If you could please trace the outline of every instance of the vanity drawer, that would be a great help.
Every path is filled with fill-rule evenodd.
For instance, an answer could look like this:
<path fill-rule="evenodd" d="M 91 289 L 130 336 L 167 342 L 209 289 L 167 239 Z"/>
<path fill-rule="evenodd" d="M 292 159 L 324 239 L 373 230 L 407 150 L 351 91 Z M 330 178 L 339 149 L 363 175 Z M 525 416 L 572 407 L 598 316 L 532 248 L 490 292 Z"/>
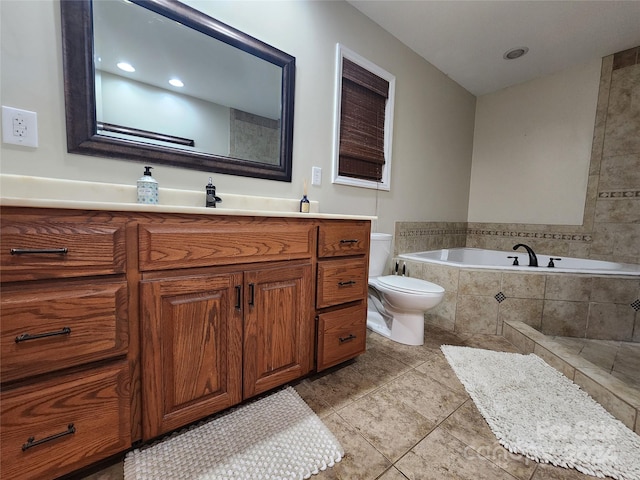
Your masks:
<path fill-rule="evenodd" d="M 369 249 L 370 229 L 370 222 L 366 221 L 346 221 L 344 222 L 335 222 L 328 224 L 321 224 L 319 229 L 318 238 L 318 258 L 332 257 L 368 254 Z"/>
<path fill-rule="evenodd" d="M 339 260 L 323 262 L 318 263 L 317 293 L 316 304 L 317 309 L 363 299 L 367 296 L 368 289 L 367 282 L 367 263 L 366 258 L 356 258 L 358 259 Z"/>
<path fill-rule="evenodd" d="M 1 393 L 1 470 L 4 479 L 52 479 L 127 449 L 131 446 L 128 376 L 127 363 L 123 361 L 117 364 L 45 381 Z"/>
<path fill-rule="evenodd" d="M 0 231 L 2 282 L 37 279 L 56 278 L 121 273 L 125 271 L 126 256 L 124 226 L 103 224 L 53 222 L 40 218 L 33 221 L 21 221 L 16 219 L 17 215 L 3 216 Z"/>
<path fill-rule="evenodd" d="M 364 353 L 366 345 L 366 317 L 367 313 L 366 302 L 361 304 L 325 313 L 319 315 L 318 338 L 317 371 L 322 370 Z"/>
<path fill-rule="evenodd" d="M 30 287 L 14 286 L 4 288 L 0 303 L 2 311 L 2 318 L 0 351 L 2 382 L 26 377 L 127 353 L 128 342 L 127 287 L 125 282 L 103 282 L 95 281 L 91 283 L 59 282 L 49 287 L 35 286 Z"/>
<path fill-rule="evenodd" d="M 139 225 L 139 269 L 145 271 L 258 262 L 307 258 L 312 257 L 314 226 L 310 223 L 257 222 L 244 224 L 189 224 Z"/>

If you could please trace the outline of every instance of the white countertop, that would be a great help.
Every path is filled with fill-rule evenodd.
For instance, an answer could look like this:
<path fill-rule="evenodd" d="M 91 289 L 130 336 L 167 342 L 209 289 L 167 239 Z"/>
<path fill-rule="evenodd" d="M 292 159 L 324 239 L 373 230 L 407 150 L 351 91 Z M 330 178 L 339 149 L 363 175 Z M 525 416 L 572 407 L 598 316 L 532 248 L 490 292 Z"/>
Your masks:
<path fill-rule="evenodd" d="M 9 206 L 93 210 L 155 212 L 195 214 L 282 217 L 375 220 L 375 216 L 319 213 L 319 202 L 311 201 L 309 213 L 299 213 L 299 199 L 289 199 L 231 194 L 216 192 L 224 201 L 215 208 L 205 208 L 205 192 L 163 188 L 159 189 L 160 204 L 154 205 L 136 204 L 137 190 L 135 185 L 128 185 L 2 174 L 0 178 L 0 205 Z"/>

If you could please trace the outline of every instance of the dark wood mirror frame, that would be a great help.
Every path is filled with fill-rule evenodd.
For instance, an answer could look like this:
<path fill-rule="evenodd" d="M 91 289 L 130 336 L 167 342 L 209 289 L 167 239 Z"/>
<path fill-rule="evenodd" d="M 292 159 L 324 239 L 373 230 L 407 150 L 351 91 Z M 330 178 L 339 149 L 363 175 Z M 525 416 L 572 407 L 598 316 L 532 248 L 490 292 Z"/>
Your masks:
<path fill-rule="evenodd" d="M 241 50 L 263 59 L 282 68 L 280 155 L 279 165 L 271 165 L 212 154 L 193 152 L 107 136 L 97 133 L 95 86 L 95 72 L 93 58 L 93 39 L 92 0 L 61 0 L 62 45 L 68 152 L 96 156 L 123 159 L 235 175 L 291 182 L 295 71 L 295 58 L 279 50 L 175 0 L 131 0 L 137 4 Z"/>

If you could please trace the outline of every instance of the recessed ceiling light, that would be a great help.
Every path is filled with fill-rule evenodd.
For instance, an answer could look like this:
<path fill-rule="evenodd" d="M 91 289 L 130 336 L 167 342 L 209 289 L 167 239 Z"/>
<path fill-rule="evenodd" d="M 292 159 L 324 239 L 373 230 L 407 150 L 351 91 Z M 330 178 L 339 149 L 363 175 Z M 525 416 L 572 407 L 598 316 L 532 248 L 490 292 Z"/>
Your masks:
<path fill-rule="evenodd" d="M 517 47 L 511 49 L 504 53 L 503 58 L 507 60 L 511 60 L 519 58 L 526 54 L 529 50 L 529 48 L 527 47 Z"/>
<path fill-rule="evenodd" d="M 117 64 L 117 67 L 124 71 L 129 72 L 135 72 L 135 68 L 131 65 L 129 63 L 123 62 L 121 62 Z"/>
<path fill-rule="evenodd" d="M 184 85 L 184 83 L 180 80 L 176 78 L 169 80 L 169 82 L 172 86 L 179 87 L 183 87 Z"/>

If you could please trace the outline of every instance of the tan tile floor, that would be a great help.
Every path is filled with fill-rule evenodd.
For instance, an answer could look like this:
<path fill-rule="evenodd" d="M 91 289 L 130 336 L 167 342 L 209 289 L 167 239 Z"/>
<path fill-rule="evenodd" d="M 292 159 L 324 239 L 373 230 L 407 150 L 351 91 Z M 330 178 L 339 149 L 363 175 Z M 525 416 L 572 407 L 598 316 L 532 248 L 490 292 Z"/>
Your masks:
<path fill-rule="evenodd" d="M 509 452 L 500 445 L 453 372 L 439 349 L 441 344 L 462 345 L 505 351 L 518 352 L 505 338 L 488 335 L 459 336 L 435 327 L 427 327 L 425 346 L 411 347 L 392 342 L 369 331 L 366 353 L 353 361 L 299 382 L 295 387 L 301 396 L 323 420 L 341 442 L 347 453 L 342 461 L 316 476 L 311 480 L 446 480 L 450 479 L 489 480 L 575 480 L 593 478 L 578 472 L 535 462 Z M 122 467 L 121 463 L 83 479 L 85 480 L 122 480 Z"/>
<path fill-rule="evenodd" d="M 592 363 L 608 372 L 613 376 L 618 378 L 633 388 L 640 390 L 640 343 L 636 343 L 616 341 L 554 336 L 550 338 L 560 343 L 566 348 L 573 353 L 581 356 Z"/>

